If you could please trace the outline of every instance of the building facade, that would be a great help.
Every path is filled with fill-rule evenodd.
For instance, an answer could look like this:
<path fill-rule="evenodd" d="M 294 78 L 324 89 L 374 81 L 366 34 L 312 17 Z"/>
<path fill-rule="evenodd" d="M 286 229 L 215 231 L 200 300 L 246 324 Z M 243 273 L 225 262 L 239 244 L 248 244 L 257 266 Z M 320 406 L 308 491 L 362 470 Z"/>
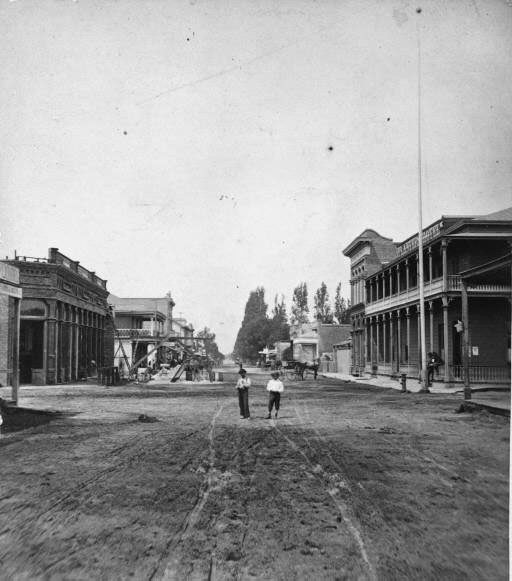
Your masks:
<path fill-rule="evenodd" d="M 20 310 L 22 295 L 22 291 L 19 281 L 19 270 L 11 265 L 0 263 L 0 386 L 12 386 L 12 399 L 17 402 L 17 389 L 19 382 L 19 340 Z"/>
<path fill-rule="evenodd" d="M 143 367 L 166 361 L 165 353 L 168 348 L 172 349 L 170 338 L 174 335 L 173 324 L 173 309 L 175 304 L 169 292 L 166 297 L 144 298 L 128 298 L 109 295 L 108 301 L 113 310 L 115 329 L 114 362 L 122 375 L 128 375 L 131 367 L 137 366 L 138 362 Z"/>
<path fill-rule="evenodd" d="M 50 247 L 47 258 L 36 258 L 19 256 L 1 261 L 2 266 L 8 265 L 19 270 L 19 283 L 23 294 L 20 307 L 19 359 L 20 383 L 39 385 L 73 382 L 96 374 L 99 367 L 112 365 L 113 339 L 108 330 L 107 282 L 58 251 Z"/>
<path fill-rule="evenodd" d="M 346 324 L 324 323 L 316 321 L 312 323 L 307 323 L 300 325 L 292 325 L 290 329 L 290 334 L 292 345 L 293 360 L 306 363 L 312 363 L 320 360 L 322 371 L 335 371 L 333 347 L 336 344 L 349 339 L 351 326 Z"/>
<path fill-rule="evenodd" d="M 423 230 L 423 266 L 426 351 L 437 353 L 443 361 L 434 379 L 448 383 L 462 381 L 464 377 L 464 359 L 467 353 L 467 376 L 473 382 L 510 382 L 510 305 L 511 296 L 510 263 L 512 236 L 512 208 L 485 216 L 444 216 Z M 351 261 L 352 309 L 352 372 L 391 375 L 402 373 L 419 376 L 421 363 L 420 348 L 420 328 L 418 235 L 414 235 L 399 244 L 372 231 L 366 230 L 342 251 Z M 463 302 L 467 300 L 467 344 L 464 348 Z M 485 265 L 498 261 L 500 268 L 484 269 Z M 477 275 L 482 267 L 486 273 Z"/>
<path fill-rule="evenodd" d="M 174 336 L 181 340 L 182 344 L 188 348 L 194 348 L 197 346 L 194 337 L 194 326 L 190 323 L 183 317 L 173 319 L 172 324 L 172 328 L 174 332 Z"/>

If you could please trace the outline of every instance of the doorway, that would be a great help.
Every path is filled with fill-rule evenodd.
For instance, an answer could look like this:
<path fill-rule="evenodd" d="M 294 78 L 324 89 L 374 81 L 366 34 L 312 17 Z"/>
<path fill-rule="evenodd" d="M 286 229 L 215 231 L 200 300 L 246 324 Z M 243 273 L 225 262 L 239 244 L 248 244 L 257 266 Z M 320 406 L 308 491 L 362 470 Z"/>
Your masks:
<path fill-rule="evenodd" d="M 20 320 L 20 353 L 19 357 L 20 365 L 20 383 L 33 383 L 37 376 L 37 381 L 39 384 L 42 374 L 44 365 L 43 362 L 44 340 L 44 321 L 26 320 Z"/>

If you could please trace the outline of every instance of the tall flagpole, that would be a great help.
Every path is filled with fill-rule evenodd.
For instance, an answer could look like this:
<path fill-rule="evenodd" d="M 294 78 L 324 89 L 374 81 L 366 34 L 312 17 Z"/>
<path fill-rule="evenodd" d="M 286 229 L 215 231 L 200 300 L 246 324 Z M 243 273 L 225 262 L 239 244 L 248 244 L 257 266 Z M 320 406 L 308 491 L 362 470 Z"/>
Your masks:
<path fill-rule="evenodd" d="M 425 325 L 424 292 L 424 272 L 423 249 L 422 203 L 422 158 L 421 135 L 421 59 L 420 20 L 421 8 L 417 8 L 416 30 L 417 34 L 418 61 L 418 72 L 417 76 L 418 82 L 418 113 L 417 117 L 418 125 L 418 222 L 418 236 L 419 270 L 418 275 L 420 318 L 420 350 L 421 370 L 420 381 L 421 385 L 420 392 L 429 392 L 427 381 L 427 367 Z"/>

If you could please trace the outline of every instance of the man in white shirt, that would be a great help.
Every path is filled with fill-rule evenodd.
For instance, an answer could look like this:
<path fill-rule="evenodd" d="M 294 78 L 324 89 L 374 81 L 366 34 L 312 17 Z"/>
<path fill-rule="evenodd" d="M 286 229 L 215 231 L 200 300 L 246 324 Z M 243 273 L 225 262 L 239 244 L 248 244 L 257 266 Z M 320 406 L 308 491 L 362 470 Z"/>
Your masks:
<path fill-rule="evenodd" d="M 280 408 L 280 402 L 281 394 L 284 390 L 284 386 L 281 380 L 279 380 L 279 373 L 274 371 L 271 375 L 272 379 L 269 380 L 266 388 L 269 393 L 268 412 L 268 416 L 265 418 L 270 420 L 271 416 L 272 409 L 275 405 L 275 418 L 279 417 L 278 416 L 278 412 Z"/>
<path fill-rule="evenodd" d="M 239 372 L 240 376 L 236 386 L 238 393 L 240 411 L 240 415 L 241 419 L 249 419 L 250 417 L 248 397 L 249 388 L 251 384 L 250 378 L 246 377 L 247 373 L 245 369 L 240 368 Z"/>

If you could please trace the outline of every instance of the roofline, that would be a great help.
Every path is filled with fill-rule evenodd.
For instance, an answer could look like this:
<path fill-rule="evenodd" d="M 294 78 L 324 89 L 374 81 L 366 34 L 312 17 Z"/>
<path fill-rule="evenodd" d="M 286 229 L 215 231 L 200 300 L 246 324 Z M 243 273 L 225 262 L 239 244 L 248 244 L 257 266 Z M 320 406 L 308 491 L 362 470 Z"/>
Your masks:
<path fill-rule="evenodd" d="M 15 267 L 22 273 L 27 268 L 47 268 L 54 272 L 70 275 L 74 281 L 87 285 L 89 289 L 101 292 L 103 300 L 108 301 L 108 297 L 110 293 L 107 287 L 108 280 L 97 276 L 94 271 L 87 271 L 94 279 L 83 276 L 77 271 L 70 269 L 61 263 L 51 262 L 46 259 L 26 260 L 20 260 L 20 258 L 31 258 L 29 257 L 22 257 L 18 255 L 18 259 L 2 259 L 0 262 Z M 19 283 L 25 288 L 42 288 L 31 283 Z M 100 280 L 103 284 L 99 284 L 95 281 Z M 78 261 L 75 262 L 78 266 Z"/>
<path fill-rule="evenodd" d="M 173 300 L 168 297 L 120 297 L 116 295 L 113 295 L 113 293 L 108 293 L 111 295 L 120 300 L 133 300 L 138 301 L 136 300 L 160 301 L 164 300 L 168 301 L 172 301 Z"/>
<path fill-rule="evenodd" d="M 375 230 L 370 228 L 367 228 L 349 244 L 346 248 L 341 251 L 345 256 L 349 256 L 347 253 L 353 250 L 360 244 L 366 242 L 370 242 L 375 239 L 362 235 L 366 232 L 372 232 L 377 235 L 381 239 L 387 240 L 393 242 L 393 238 L 388 238 L 381 235 Z"/>
<path fill-rule="evenodd" d="M 445 234 L 449 234 L 456 231 L 466 225 L 496 226 L 502 226 L 505 224 L 512 224 L 512 220 L 486 220 L 479 217 L 473 219 L 463 218 L 456 222 L 451 227 L 446 230 Z"/>

